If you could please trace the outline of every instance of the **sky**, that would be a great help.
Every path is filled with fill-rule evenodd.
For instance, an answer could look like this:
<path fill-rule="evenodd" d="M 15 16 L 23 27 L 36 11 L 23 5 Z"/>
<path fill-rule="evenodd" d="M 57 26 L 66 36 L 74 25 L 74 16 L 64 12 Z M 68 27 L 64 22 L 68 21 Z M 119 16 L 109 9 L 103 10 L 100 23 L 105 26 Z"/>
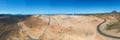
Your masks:
<path fill-rule="evenodd" d="M 79 14 L 92 13 L 97 13 L 110 12 L 114 10 L 120 11 L 120 0 L 0 0 L 0 14 L 74 14 L 75 13 Z"/>

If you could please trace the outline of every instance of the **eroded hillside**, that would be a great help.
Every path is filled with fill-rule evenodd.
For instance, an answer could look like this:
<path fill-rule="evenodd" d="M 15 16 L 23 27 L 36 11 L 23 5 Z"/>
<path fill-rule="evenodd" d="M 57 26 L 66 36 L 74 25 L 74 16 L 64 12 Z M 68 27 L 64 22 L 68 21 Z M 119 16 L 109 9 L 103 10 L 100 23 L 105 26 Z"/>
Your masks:
<path fill-rule="evenodd" d="M 74 15 L 76 16 L 68 15 L 55 15 L 51 16 L 43 15 L 38 15 L 26 16 L 22 17 L 24 16 L 20 17 L 22 16 L 2 17 L 0 19 L 0 40 L 118 40 L 120 39 L 119 35 L 120 29 L 119 24 L 120 26 L 120 20 L 119 18 L 120 14 L 96 14 L 94 15 Z M 114 37 L 111 37 L 112 36 Z"/>

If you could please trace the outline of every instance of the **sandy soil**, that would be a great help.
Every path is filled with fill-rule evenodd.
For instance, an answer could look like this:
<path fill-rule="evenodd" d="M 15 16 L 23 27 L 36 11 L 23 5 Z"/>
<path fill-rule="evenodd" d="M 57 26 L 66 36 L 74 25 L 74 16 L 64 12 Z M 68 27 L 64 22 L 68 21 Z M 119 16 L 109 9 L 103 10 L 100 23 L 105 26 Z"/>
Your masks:
<path fill-rule="evenodd" d="M 24 23 L 28 21 L 29 22 L 31 23 L 28 25 L 32 24 L 30 25 L 34 25 L 33 28 L 34 29 L 29 29 L 27 33 L 30 33 L 33 38 L 39 38 L 37 37 L 42 36 L 41 39 L 44 40 L 115 40 L 115 39 L 103 36 L 104 35 L 99 34 L 96 28 L 98 24 L 102 22 L 103 20 L 104 22 L 103 18 L 101 18 L 93 16 L 76 16 L 62 15 L 58 15 L 54 16 L 32 16 L 29 20 L 25 20 L 23 23 L 24 25 Z M 109 20 L 107 22 L 111 22 L 116 19 L 112 17 L 103 17 Z M 50 23 L 49 24 L 49 25 L 46 24 Z M 38 25 L 39 26 L 36 25 L 37 23 Z M 110 21 L 109 18 L 110 19 L 111 19 Z M 36 21 L 38 22 L 35 22 Z M 25 26 L 26 24 L 28 23 L 25 24 Z M 39 30 L 41 31 L 38 31 Z"/>
<path fill-rule="evenodd" d="M 111 38 L 101 35 L 97 30 L 97 25 L 104 21 L 104 19 L 108 19 L 106 20 L 108 21 L 101 26 L 104 26 L 108 23 L 117 21 L 114 17 L 108 16 L 103 17 L 89 16 L 84 16 L 80 15 L 82 16 L 78 16 L 62 15 L 49 16 L 41 15 L 43 16 L 37 15 L 33 15 L 35 16 L 28 17 L 26 20 L 18 22 L 17 24 L 21 29 L 20 29 L 18 34 L 16 34 L 20 36 L 20 38 L 15 36 L 11 36 L 12 40 L 19 40 L 17 39 L 22 40 L 26 40 L 30 38 L 26 37 L 26 35 L 28 35 L 33 38 L 35 39 L 48 40 L 120 40 L 118 39 Z M 24 34 L 22 30 L 26 30 L 25 31 Z M 9 37 L 8 40 L 10 40 Z"/>

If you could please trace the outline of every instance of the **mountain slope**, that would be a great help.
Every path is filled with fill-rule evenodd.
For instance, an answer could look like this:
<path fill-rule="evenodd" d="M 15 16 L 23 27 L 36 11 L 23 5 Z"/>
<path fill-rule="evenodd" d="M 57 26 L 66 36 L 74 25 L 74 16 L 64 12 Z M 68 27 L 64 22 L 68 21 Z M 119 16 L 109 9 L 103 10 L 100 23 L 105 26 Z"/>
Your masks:
<path fill-rule="evenodd" d="M 110 30 L 108 25 L 108 24 L 110 25 L 115 24 L 119 24 L 119 16 L 120 14 L 93 14 L 93 15 L 91 14 L 89 15 L 74 15 L 76 16 L 68 15 L 56 15 L 50 16 L 44 15 L 40 15 L 24 16 L 4 16 L 3 18 L 3 15 L 0 19 L 1 23 L 0 21 L 0 40 L 29 40 L 27 39 L 31 40 L 34 39 L 39 40 L 37 39 L 41 40 L 39 39 L 44 40 L 118 40 L 115 38 L 113 38 L 100 34 L 98 30 L 97 31 L 97 27 L 101 22 L 102 24 L 100 25 L 100 29 L 103 33 L 116 36 L 116 35 L 119 36 L 120 36 L 119 33 L 120 32 L 116 33 L 116 29 L 120 27 L 116 27 L 112 26 Z M 108 21 L 104 22 L 104 20 L 105 19 Z M 106 30 L 107 27 L 109 30 Z M 102 23 L 103 22 L 105 23 Z M 115 29 L 112 29 L 113 28 Z"/>

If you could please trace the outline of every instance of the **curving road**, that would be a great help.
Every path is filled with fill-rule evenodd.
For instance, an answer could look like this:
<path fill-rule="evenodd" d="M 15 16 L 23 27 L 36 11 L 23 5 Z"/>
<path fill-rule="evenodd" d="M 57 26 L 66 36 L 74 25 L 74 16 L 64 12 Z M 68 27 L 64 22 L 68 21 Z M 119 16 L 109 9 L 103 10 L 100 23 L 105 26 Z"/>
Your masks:
<path fill-rule="evenodd" d="M 113 38 L 120 39 L 120 37 L 107 34 L 103 32 L 102 32 L 100 28 L 102 24 L 103 24 L 108 20 L 104 19 L 104 21 L 97 25 L 97 31 L 102 35 L 103 35 L 107 37 Z"/>

